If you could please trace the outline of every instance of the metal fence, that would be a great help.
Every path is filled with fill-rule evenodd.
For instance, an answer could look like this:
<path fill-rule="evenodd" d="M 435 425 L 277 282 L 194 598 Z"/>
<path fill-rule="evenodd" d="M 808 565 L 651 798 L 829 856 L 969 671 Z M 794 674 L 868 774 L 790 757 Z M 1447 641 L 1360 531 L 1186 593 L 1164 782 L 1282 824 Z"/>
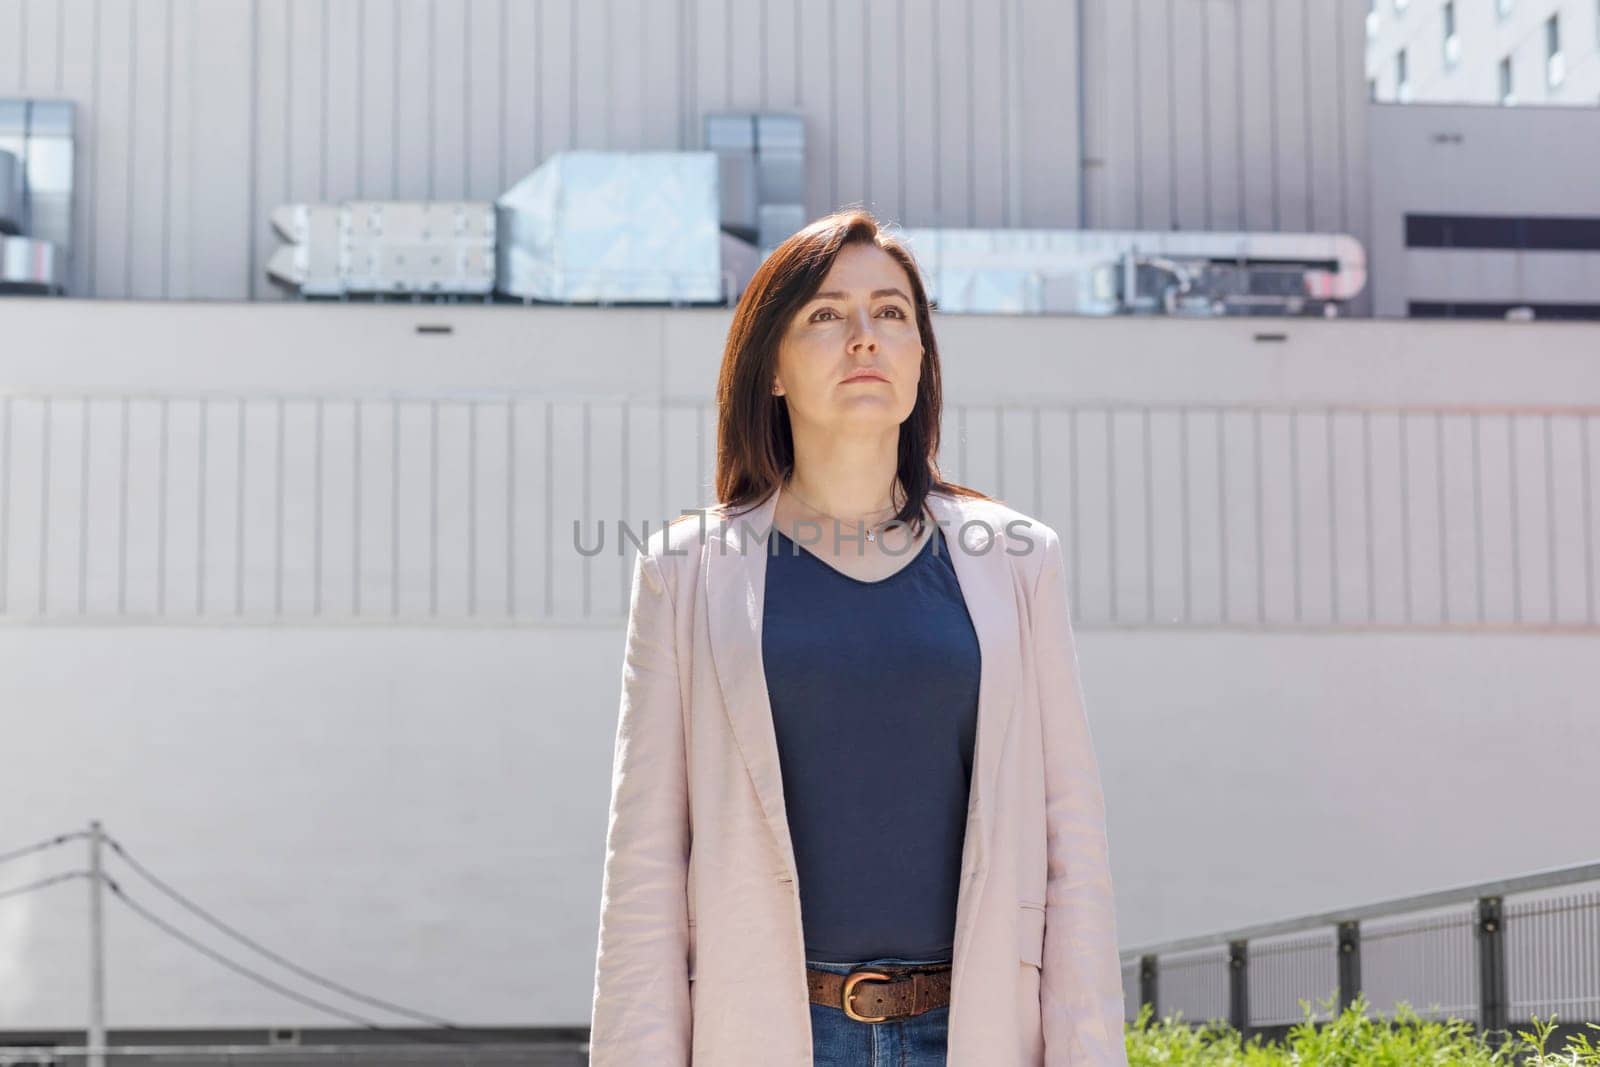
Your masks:
<path fill-rule="evenodd" d="M 710 402 L 508 391 L 415 393 L 0 393 L 0 620 L 22 623 L 614 624 L 626 611 L 632 542 L 683 510 L 708 504 L 717 432 Z M 1075 623 L 1085 627 L 1416 628 L 1595 631 L 1600 615 L 1596 407 L 1165 407 L 1107 404 L 950 404 L 945 411 L 940 462 L 946 476 L 983 489 L 1058 529 L 1068 558 Z"/>
<path fill-rule="evenodd" d="M 1393 1018 L 1403 1003 L 1424 1019 L 1462 1019 L 1485 1031 L 1505 1031 L 1509 1024 L 1556 1016 L 1561 1023 L 1600 1022 L 1600 862 L 1159 945 L 1123 953 L 1122 968 L 1128 1021 L 1149 1003 L 1158 1019 L 1175 1016 L 1192 1023 L 1227 1022 L 1242 1032 L 1268 1031 L 1304 1021 L 1325 1021 L 1363 994 L 1373 1017 Z"/>

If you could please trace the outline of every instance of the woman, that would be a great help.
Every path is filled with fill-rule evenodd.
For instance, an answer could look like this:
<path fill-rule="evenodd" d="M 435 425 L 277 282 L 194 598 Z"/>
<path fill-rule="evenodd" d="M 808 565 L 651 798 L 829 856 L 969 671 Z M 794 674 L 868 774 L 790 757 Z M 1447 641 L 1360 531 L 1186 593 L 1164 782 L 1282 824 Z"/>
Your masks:
<path fill-rule="evenodd" d="M 941 375 L 928 304 L 914 260 L 863 211 L 825 216 L 789 238 L 769 255 L 738 302 L 718 381 L 717 507 L 679 519 L 651 537 L 635 562 L 614 763 L 591 1026 L 591 1065 L 822 1065 L 1124 1065 L 1123 1000 L 1099 772 L 1083 707 L 1059 539 L 1049 527 L 937 473 Z"/>

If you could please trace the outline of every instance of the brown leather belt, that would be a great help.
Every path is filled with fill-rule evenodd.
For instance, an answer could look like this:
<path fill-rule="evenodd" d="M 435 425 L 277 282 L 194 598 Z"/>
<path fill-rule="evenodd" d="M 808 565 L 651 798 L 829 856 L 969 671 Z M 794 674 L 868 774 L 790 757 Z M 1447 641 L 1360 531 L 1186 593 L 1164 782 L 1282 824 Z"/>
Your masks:
<path fill-rule="evenodd" d="M 807 968 L 807 978 L 810 1002 L 843 1010 L 850 1019 L 868 1023 L 912 1017 L 950 1003 L 951 963 L 915 965 L 879 965 L 859 968 L 848 975 Z"/>

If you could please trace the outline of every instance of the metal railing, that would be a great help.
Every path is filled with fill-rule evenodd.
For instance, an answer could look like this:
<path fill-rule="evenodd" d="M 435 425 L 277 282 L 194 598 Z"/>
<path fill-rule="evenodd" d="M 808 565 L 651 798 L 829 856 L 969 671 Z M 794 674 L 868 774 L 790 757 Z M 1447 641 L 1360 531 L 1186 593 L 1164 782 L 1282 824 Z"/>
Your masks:
<path fill-rule="evenodd" d="M 436 1064 L 446 1067 L 475 1064 L 580 1064 L 587 1061 L 587 1026 L 472 1026 L 349 987 L 299 964 L 241 933 L 151 871 L 96 819 L 84 830 L 63 832 L 0 853 L 0 867 L 83 841 L 87 844 L 87 869 L 62 871 L 18 886 L 11 878 L 0 892 L 0 900 L 17 898 L 82 878 L 90 885 L 88 1013 L 83 1030 L 0 1030 L 0 1067 L 52 1064 L 179 1064 L 196 1066 L 254 1060 L 280 1064 Z M 173 939 L 239 976 L 344 1025 L 306 1030 L 296 1027 L 123 1030 L 111 1041 L 106 1023 L 105 903 L 109 900 Z M 139 900 L 148 892 L 157 893 L 209 927 L 295 977 L 287 980 L 264 975 L 254 962 L 240 962 L 237 947 L 224 952 L 185 931 L 183 922 L 171 923 Z M 409 1020 L 404 1026 L 377 1021 L 370 1011 Z M 354 1009 L 322 992 L 362 1006 Z"/>
<path fill-rule="evenodd" d="M 1600 1022 L 1600 862 L 1159 944 L 1122 953 L 1126 1017 L 1133 1022 L 1143 1004 L 1150 1004 L 1157 1019 L 1175 1016 L 1193 1023 L 1226 1022 L 1244 1034 L 1331 1018 L 1330 1004 L 1341 1011 L 1362 994 L 1374 1017 L 1391 1017 L 1403 1001 L 1423 1019 L 1461 1018 L 1486 1032 L 1504 1032 L 1510 1023 L 1555 1016 L 1563 1023 Z"/>
<path fill-rule="evenodd" d="M 526 392 L 131 393 L 113 392 L 0 393 L 0 620 L 19 623 L 612 625 L 626 613 L 632 542 L 686 508 L 708 504 L 717 426 L 709 401 Z M 1600 548 L 1596 512 L 1600 408 L 1155 406 L 1055 403 L 983 405 L 952 403 L 944 413 L 941 469 L 1056 527 L 1068 556 L 1075 623 L 1087 627 L 1218 627 L 1256 629 L 1499 629 L 1581 632 L 1600 630 Z"/>

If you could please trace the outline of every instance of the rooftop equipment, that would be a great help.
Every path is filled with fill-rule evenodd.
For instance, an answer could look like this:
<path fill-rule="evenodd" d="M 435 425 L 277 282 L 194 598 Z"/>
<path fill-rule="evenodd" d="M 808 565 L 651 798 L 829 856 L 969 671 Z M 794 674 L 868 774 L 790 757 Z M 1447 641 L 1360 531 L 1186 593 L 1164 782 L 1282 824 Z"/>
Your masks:
<path fill-rule="evenodd" d="M 71 102 L 24 99 L 0 99 L 0 292 L 56 295 L 65 294 L 67 258 L 71 251 L 74 140 L 74 106 Z"/>
<path fill-rule="evenodd" d="M 908 229 L 901 232 L 916 257 L 933 300 L 942 311 L 1014 314 L 1067 313 L 1101 315 L 1140 313 L 1211 316 L 1259 314 L 1334 316 L 1365 287 L 1365 254 L 1358 240 L 1343 234 L 1178 231 Z"/>

